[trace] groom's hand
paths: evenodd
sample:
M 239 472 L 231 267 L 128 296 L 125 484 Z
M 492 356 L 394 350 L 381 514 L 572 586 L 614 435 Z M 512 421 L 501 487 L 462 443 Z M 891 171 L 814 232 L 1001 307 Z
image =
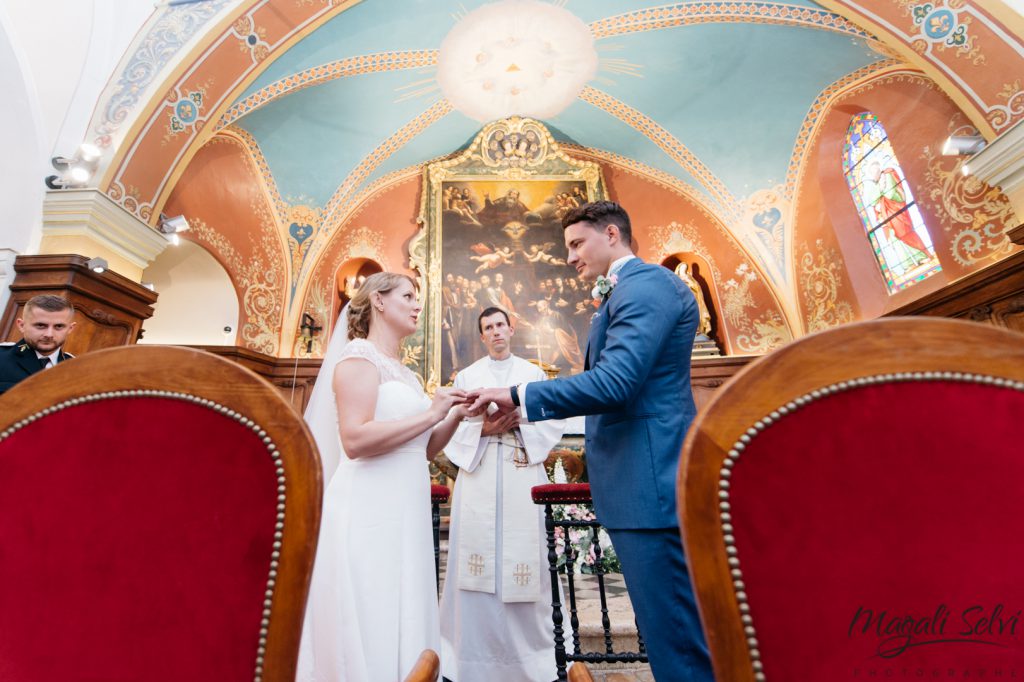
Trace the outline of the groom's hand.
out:
M 506 413 L 512 411 L 515 407 L 512 401 L 511 392 L 510 388 L 486 388 L 484 389 L 478 389 L 467 392 L 467 400 L 473 401 L 470 407 L 470 411 L 478 412 L 487 408 L 490 403 L 495 403 L 498 407 L 500 411 Z

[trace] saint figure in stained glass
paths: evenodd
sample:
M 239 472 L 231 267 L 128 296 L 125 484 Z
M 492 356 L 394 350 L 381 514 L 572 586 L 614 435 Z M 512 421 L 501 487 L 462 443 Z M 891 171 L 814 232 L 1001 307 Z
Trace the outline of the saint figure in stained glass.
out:
M 848 185 L 890 293 L 900 290 L 941 270 L 929 233 L 883 126 L 873 114 L 864 113 L 854 117 L 849 128 L 844 152 L 843 169 Z

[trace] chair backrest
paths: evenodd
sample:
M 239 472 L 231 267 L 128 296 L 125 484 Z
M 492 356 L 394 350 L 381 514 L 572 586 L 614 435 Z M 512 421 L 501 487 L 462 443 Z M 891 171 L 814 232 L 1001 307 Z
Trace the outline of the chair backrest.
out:
M 434 650 L 427 649 L 422 652 L 413 668 L 403 682 L 436 682 L 439 676 L 440 670 L 440 662 L 438 654 Z
M 581 662 L 574 662 L 569 669 L 568 674 L 568 682 L 594 682 L 594 679 L 586 665 Z
M 174 347 L 132 346 L 94 352 L 32 376 L 0 397 L 0 679 L 12 682 L 62 682 L 70 680 L 292 681 L 319 524 L 322 488 L 320 460 L 305 424 L 274 387 L 247 369 L 205 352 Z
M 738 682 L 753 680 L 818 682 L 875 677 L 947 677 L 950 670 L 996 678 L 1024 671 L 1024 505 L 1021 501 L 1024 488 L 1024 336 L 987 326 L 945 319 L 896 318 L 849 325 L 801 339 L 754 363 L 733 378 L 698 415 L 684 443 L 678 491 L 684 542 L 717 679 Z

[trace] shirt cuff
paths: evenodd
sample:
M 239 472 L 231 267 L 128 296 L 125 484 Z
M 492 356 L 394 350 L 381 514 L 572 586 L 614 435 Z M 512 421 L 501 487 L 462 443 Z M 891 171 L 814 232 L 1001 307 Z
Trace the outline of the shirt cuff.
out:
M 518 385 L 518 393 L 520 401 L 519 409 L 521 422 L 529 422 L 526 406 L 527 404 L 527 394 L 526 394 L 528 383 L 523 383 Z

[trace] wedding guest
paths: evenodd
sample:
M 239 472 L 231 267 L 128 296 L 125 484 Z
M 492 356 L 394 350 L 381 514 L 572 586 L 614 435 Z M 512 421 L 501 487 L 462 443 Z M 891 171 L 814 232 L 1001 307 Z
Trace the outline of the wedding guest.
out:
M 75 357 L 62 351 L 67 338 L 75 326 L 73 305 L 67 300 L 57 295 L 37 295 L 27 301 L 16 324 L 22 335 L 21 339 L 13 343 L 0 345 L 0 395 L 31 375 Z

